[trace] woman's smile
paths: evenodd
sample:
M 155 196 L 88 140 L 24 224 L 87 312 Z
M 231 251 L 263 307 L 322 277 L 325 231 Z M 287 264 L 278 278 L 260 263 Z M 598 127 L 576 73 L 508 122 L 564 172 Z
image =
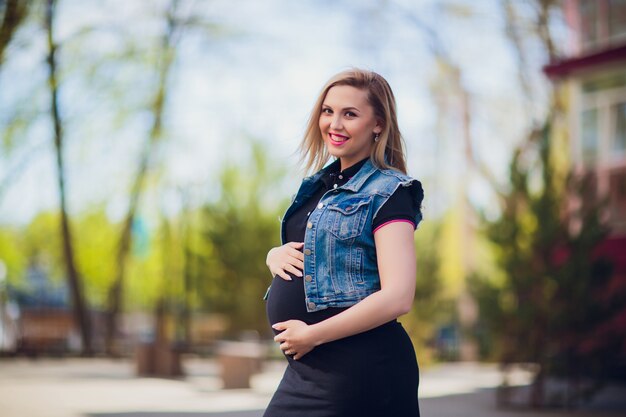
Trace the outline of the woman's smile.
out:
M 338 134 L 339 133 L 330 132 L 329 135 L 330 142 L 335 146 L 341 146 L 347 142 L 350 138 L 344 135 Z

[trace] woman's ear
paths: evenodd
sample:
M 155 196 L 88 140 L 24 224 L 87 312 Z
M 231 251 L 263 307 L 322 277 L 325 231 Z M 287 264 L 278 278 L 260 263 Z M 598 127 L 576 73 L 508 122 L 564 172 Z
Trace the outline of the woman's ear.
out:
M 373 130 L 373 133 L 378 134 L 382 133 L 382 131 L 384 127 L 384 121 L 380 119 L 376 119 L 376 124 Z

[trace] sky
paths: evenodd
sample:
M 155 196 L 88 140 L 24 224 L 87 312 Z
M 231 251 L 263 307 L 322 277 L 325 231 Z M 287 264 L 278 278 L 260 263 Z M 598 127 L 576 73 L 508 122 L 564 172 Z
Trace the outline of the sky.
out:
M 503 32 L 503 14 L 498 0 L 416 1 L 211 0 L 181 1 L 179 16 L 201 16 L 205 28 L 183 31 L 170 79 L 165 121 L 165 139 L 159 147 L 155 164 L 161 172 L 162 192 L 147 197 L 146 203 L 174 215 L 180 207 L 180 189 L 189 189 L 198 203 L 217 197 L 216 179 L 225 163 L 246 164 L 250 149 L 248 138 L 255 138 L 267 145 L 273 163 L 288 173 L 275 192 L 276 202 L 294 193 L 301 177 L 295 154 L 312 106 L 323 83 L 335 73 L 353 66 L 375 70 L 388 79 L 397 98 L 399 123 L 407 144 L 409 173 L 424 182 L 426 215 L 438 216 L 456 202 L 459 184 L 465 184 L 471 201 L 484 208 L 493 204 L 493 196 L 485 182 L 474 174 L 467 183 L 460 180 L 467 175 L 457 109 L 453 103 L 446 114 L 438 114 L 433 97 L 433 86 L 442 82 L 441 69 L 433 57 L 428 36 L 414 22 L 436 31 L 449 58 L 462 69 L 462 83 L 471 95 L 473 149 L 498 178 L 505 178 L 509 153 L 531 123 L 517 80 L 516 56 Z M 141 110 L 155 75 L 148 53 L 163 26 L 162 12 L 165 1 L 61 0 L 56 27 L 61 45 L 61 109 L 65 124 L 69 209 L 76 214 L 103 203 L 112 220 L 119 220 L 127 207 L 128 190 L 150 122 L 149 113 Z M 0 155 L 0 182 L 23 161 L 29 161 L 0 198 L 0 224 L 26 224 L 40 211 L 58 208 L 53 147 L 45 82 L 45 34 L 37 21 L 32 21 L 17 37 L 0 72 L 0 129 L 16 114 L 24 114 L 30 127 L 16 137 L 14 151 Z M 544 83 L 540 71 L 543 55 L 533 54 L 538 95 L 533 111 L 541 115 Z M 125 52 L 129 58 L 125 64 L 116 58 Z

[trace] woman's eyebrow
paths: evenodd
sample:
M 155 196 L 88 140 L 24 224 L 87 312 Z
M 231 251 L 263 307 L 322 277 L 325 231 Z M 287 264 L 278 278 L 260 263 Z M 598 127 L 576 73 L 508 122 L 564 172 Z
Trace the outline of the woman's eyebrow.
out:
M 349 110 L 353 110 L 360 111 L 357 107 L 351 106 L 340 109 L 343 111 Z M 327 107 L 332 108 L 332 106 L 324 103 L 323 106 Z

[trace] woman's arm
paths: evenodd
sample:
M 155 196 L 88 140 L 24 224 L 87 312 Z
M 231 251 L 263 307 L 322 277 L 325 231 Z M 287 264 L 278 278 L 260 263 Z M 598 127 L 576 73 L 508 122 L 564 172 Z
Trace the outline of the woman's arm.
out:
M 372 294 L 348 309 L 326 320 L 309 326 L 299 320 L 291 320 L 273 325 L 274 330 L 285 330 L 273 339 L 281 343 L 280 348 L 288 354 L 295 354 L 294 359 L 298 359 L 318 345 L 366 331 L 388 322 L 408 312 L 411 308 L 414 299 L 416 267 L 413 224 L 406 222 L 393 222 L 382 227 L 374 234 L 381 285 L 381 290 Z

